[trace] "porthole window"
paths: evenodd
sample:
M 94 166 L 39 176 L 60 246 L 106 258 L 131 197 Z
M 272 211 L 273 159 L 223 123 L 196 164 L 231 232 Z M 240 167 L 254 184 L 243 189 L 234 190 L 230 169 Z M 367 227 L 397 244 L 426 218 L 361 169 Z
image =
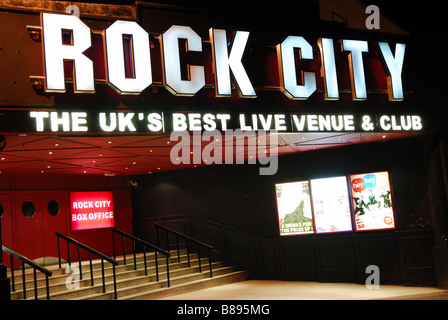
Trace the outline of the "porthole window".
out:
M 36 208 L 33 202 L 29 201 L 25 201 L 22 206 L 22 213 L 23 213 L 25 217 L 30 218 L 34 216 L 36 212 Z
M 0 206 L 0 219 L 2 217 L 4 212 L 4 209 L 1 203 Z
M 50 215 L 54 216 L 58 215 L 60 211 L 60 207 L 58 202 L 54 200 L 50 200 L 48 204 L 48 211 Z

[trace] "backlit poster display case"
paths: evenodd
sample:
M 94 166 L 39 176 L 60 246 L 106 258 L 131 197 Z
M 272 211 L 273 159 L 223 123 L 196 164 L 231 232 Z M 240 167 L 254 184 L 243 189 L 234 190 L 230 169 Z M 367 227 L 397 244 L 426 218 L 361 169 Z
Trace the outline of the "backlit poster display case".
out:
M 335 177 L 310 180 L 312 205 L 314 214 L 315 232 L 319 233 L 344 232 L 353 230 L 352 225 L 352 221 L 350 213 L 350 206 L 347 182 L 347 178 L 345 176 Z
M 356 231 L 395 229 L 395 221 L 392 201 L 390 181 L 388 171 L 378 172 L 350 175 L 350 183 L 353 213 Z
M 275 185 L 277 203 L 279 227 L 281 236 L 304 234 L 310 234 L 314 233 L 309 186 L 309 181 L 299 181 L 297 182 L 281 183 Z

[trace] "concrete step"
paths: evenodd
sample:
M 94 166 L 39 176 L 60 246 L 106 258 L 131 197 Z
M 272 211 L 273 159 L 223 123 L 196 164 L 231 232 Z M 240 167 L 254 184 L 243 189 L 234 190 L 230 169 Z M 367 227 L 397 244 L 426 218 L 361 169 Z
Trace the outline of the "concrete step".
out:
M 190 254 L 190 268 L 188 264 L 188 258 L 185 250 L 181 250 L 178 257 L 176 251 L 171 252 L 169 263 L 170 288 L 167 283 L 166 262 L 165 256 L 157 255 L 159 275 L 158 282 L 156 275 L 156 263 L 154 253 L 147 253 L 147 275 L 145 275 L 143 254 L 136 254 L 135 259 L 132 254 L 126 256 L 126 266 L 124 262 L 124 257 L 116 257 L 119 265 L 115 267 L 116 271 L 117 297 L 122 300 L 157 299 L 168 296 L 222 284 L 245 280 L 248 276 L 245 272 L 237 271 L 232 267 L 226 267 L 220 262 L 212 262 L 213 278 L 210 277 L 208 258 L 201 258 L 201 266 L 202 272 L 199 272 L 199 261 L 196 254 Z M 106 292 L 103 292 L 103 287 L 101 265 L 101 260 L 92 260 L 92 267 L 94 286 L 91 285 L 91 274 L 89 261 L 82 261 L 82 278 L 77 283 L 79 287 L 70 289 L 66 283 L 69 276 L 71 280 L 78 276 L 68 274 L 68 263 L 63 263 L 60 269 L 58 264 L 45 267 L 54 273 L 49 279 L 51 300 L 105 300 L 114 299 L 113 269 L 110 263 L 104 261 L 104 275 Z M 33 269 L 25 269 L 27 300 L 35 300 Z M 17 300 L 23 299 L 22 284 L 22 270 L 15 270 L 15 282 L 16 292 L 11 292 L 11 300 Z M 37 271 L 37 284 L 38 299 L 46 299 L 46 285 L 45 276 Z M 77 261 L 72 263 L 73 270 L 79 270 Z M 69 282 L 69 286 L 74 284 Z
M 101 270 L 95 270 L 93 279 L 94 281 L 94 286 L 91 285 L 91 281 L 90 270 L 83 272 L 83 279 L 77 278 L 79 289 L 68 289 L 66 282 L 69 276 L 71 281 L 74 277 L 73 275 L 65 274 L 56 275 L 51 277 L 49 282 L 51 299 L 65 298 L 69 298 L 73 294 L 80 295 L 74 291 L 82 291 L 87 292 L 92 290 L 95 292 L 102 288 L 102 274 Z M 128 265 L 123 268 L 116 267 L 116 274 L 117 288 L 124 282 L 128 282 L 131 286 L 133 281 L 153 282 L 157 280 L 156 269 L 154 265 L 147 265 L 147 277 L 144 272 L 143 263 L 136 266 L 141 267 L 134 271 L 134 265 Z M 197 258 L 191 257 L 190 266 L 188 268 L 188 263 L 184 261 L 169 264 L 170 278 L 172 274 L 194 272 L 199 269 L 199 262 Z M 105 276 L 106 290 L 108 290 L 108 283 L 113 292 L 113 277 L 112 266 L 105 271 Z M 26 283 L 27 293 L 27 298 L 34 299 L 35 295 L 34 290 L 34 283 L 32 279 Z M 16 284 L 16 292 L 11 292 L 11 298 L 14 300 L 23 298 L 22 284 Z M 38 282 L 38 296 L 44 296 L 46 299 L 46 285 L 45 280 L 40 279 Z M 159 282 L 166 278 L 166 265 L 159 266 Z M 208 270 L 208 259 L 201 259 L 202 270 Z M 213 263 L 214 268 L 221 263 Z M 93 288 L 99 288 L 98 290 Z
M 135 270 L 144 270 L 144 259 L 143 254 L 136 256 L 136 261 L 135 265 L 133 257 L 127 257 L 125 266 L 123 257 L 117 258 L 118 266 L 116 266 L 116 273 L 118 274 L 126 271 Z M 68 263 L 62 263 L 60 269 L 57 264 L 45 267 L 54 273 L 49 279 L 50 285 L 64 283 L 69 275 L 70 271 Z M 80 273 L 80 280 L 91 278 L 90 266 L 89 261 L 82 261 L 81 264 L 82 277 Z M 169 264 L 175 266 L 187 264 L 189 258 L 185 255 L 181 255 L 180 257 L 171 257 L 169 260 Z M 34 288 L 34 277 L 32 268 L 27 268 L 25 272 L 26 287 L 29 288 L 30 286 Z M 101 260 L 92 260 L 92 272 L 95 278 L 102 275 L 101 264 Z M 14 277 L 16 289 L 21 290 L 23 286 L 22 270 L 15 270 Z M 150 274 L 151 270 L 156 270 L 156 262 L 153 254 L 147 254 L 147 260 L 146 265 L 148 270 L 148 274 Z M 44 286 L 46 282 L 44 273 L 36 272 L 36 279 L 38 286 Z M 162 271 L 166 269 L 166 258 L 158 256 L 158 269 Z M 104 272 L 106 276 L 113 274 L 113 268 L 111 264 L 107 262 L 104 262 Z M 71 262 L 72 272 L 79 272 L 79 262 Z M 197 254 L 190 254 L 190 259 L 192 263 L 197 263 Z M 208 263 L 209 262 L 202 259 L 203 264 Z M 8 275 L 11 279 L 11 274 L 9 270 Z
M 122 297 L 123 298 L 118 297 L 118 299 L 123 300 L 155 300 L 165 298 L 176 295 L 194 291 L 213 287 L 247 280 L 247 272 L 243 271 L 234 271 L 221 274 L 214 275 L 213 278 L 202 278 L 193 280 L 183 283 L 173 285 L 168 288 L 162 288 L 146 291 L 146 290 L 136 294 L 128 296 Z
M 215 282 L 223 276 L 232 272 L 234 272 L 234 268 L 230 267 L 218 267 L 213 269 L 213 278 L 210 278 L 208 270 L 204 270 L 200 274 L 196 268 L 196 272 L 182 273 L 176 273 L 170 276 L 170 287 L 167 287 L 167 281 L 151 282 L 144 282 L 130 286 L 121 287 L 117 289 L 117 296 L 118 300 L 135 300 L 144 299 L 145 296 L 151 292 L 162 292 L 166 290 L 171 290 L 171 288 L 189 284 L 200 280 L 211 281 L 215 281 Z M 74 300 L 110 300 L 114 298 L 114 291 L 109 291 L 105 293 L 100 292 L 95 294 L 79 296 Z

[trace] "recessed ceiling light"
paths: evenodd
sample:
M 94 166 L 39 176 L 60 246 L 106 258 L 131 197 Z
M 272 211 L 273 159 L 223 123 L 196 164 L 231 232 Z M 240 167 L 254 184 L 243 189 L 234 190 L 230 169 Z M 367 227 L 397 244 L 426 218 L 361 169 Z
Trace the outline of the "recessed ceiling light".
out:
M 51 151 L 50 150 L 48 154 L 52 155 L 54 153 Z

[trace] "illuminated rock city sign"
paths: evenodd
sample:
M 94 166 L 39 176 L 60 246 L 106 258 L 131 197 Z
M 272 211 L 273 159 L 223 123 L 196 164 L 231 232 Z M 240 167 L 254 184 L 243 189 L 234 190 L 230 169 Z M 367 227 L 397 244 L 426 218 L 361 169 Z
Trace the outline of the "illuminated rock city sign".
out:
M 209 28 L 209 39 L 203 39 L 189 26 L 173 25 L 159 36 L 163 79 L 163 86 L 174 95 L 185 96 L 193 96 L 206 85 L 205 78 L 205 67 L 201 65 L 188 65 L 188 79 L 183 79 L 181 73 L 180 50 L 191 52 L 202 52 L 203 41 L 209 41 L 211 46 L 214 79 L 215 97 L 231 97 L 232 80 L 241 98 L 256 98 L 257 94 L 242 61 L 251 32 L 235 30 L 232 44 L 228 45 L 227 30 Z M 75 15 L 41 13 L 44 61 L 44 86 L 46 92 L 66 92 L 65 84 L 64 61 L 73 61 L 73 84 L 75 93 L 95 93 L 94 62 L 83 53 L 92 46 L 90 28 Z M 103 31 L 107 84 L 121 94 L 139 94 L 153 83 L 149 33 L 136 22 L 117 20 Z M 319 48 L 325 100 L 339 100 L 339 90 L 335 50 L 347 52 L 353 100 L 367 100 L 367 93 L 363 57 L 370 50 L 368 42 L 363 40 L 320 38 L 316 41 Z M 317 73 L 307 70 L 297 70 L 298 60 L 312 60 L 317 58 L 313 52 L 313 46 L 301 35 L 289 35 L 276 47 L 279 75 L 279 90 L 292 100 L 306 100 L 316 91 Z M 406 45 L 400 43 L 390 44 L 386 42 L 378 42 L 378 56 L 382 59 L 387 81 L 389 101 L 403 101 L 402 71 Z M 124 38 L 131 39 L 132 75 L 126 74 Z M 64 43 L 62 33 L 70 33 L 70 43 Z M 186 48 L 181 50 L 178 39 L 186 40 Z M 297 59 L 294 53 L 297 49 L 300 53 Z

